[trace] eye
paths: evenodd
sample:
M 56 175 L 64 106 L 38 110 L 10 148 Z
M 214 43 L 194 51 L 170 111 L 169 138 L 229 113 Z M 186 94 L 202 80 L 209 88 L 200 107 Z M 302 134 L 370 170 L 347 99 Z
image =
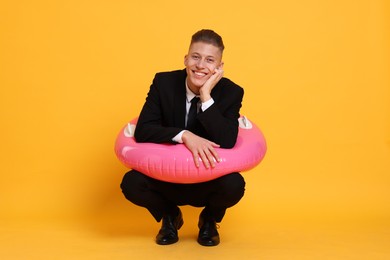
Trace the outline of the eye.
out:
M 200 58 L 198 55 L 192 55 L 192 59 L 197 60 Z
M 206 59 L 208 63 L 214 63 L 214 59 L 210 58 L 208 58 Z

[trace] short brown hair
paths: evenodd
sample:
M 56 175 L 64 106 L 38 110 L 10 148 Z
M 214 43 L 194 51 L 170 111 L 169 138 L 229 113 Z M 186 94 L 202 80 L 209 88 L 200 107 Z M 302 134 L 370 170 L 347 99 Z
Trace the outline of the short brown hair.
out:
M 198 42 L 202 42 L 206 43 L 211 44 L 217 47 L 223 52 L 224 48 L 222 37 L 212 30 L 208 29 L 203 29 L 197 32 L 193 35 L 191 40 L 191 44 Z

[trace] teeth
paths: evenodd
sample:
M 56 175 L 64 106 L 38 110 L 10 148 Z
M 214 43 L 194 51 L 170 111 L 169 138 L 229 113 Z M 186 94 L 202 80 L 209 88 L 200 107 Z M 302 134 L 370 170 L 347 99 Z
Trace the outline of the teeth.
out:
M 194 73 L 199 76 L 203 76 L 207 74 L 204 73 L 196 72 Z

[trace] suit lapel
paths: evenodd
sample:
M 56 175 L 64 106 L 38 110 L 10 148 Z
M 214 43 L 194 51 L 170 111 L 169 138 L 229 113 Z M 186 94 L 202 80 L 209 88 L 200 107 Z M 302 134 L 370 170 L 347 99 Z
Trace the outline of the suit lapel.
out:
M 186 90 L 185 85 L 186 73 L 184 69 L 183 72 L 176 82 L 175 81 L 174 92 L 174 121 L 175 127 L 183 128 L 184 130 L 185 126 L 186 104 Z

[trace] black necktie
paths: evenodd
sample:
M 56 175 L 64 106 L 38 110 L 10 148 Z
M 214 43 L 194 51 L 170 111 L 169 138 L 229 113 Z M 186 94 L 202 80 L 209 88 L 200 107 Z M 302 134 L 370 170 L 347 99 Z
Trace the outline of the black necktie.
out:
M 186 129 L 192 129 L 192 128 L 194 125 L 196 119 L 197 113 L 197 103 L 199 102 L 200 98 L 198 97 L 194 97 L 191 101 L 191 106 L 188 114 L 187 125 Z

